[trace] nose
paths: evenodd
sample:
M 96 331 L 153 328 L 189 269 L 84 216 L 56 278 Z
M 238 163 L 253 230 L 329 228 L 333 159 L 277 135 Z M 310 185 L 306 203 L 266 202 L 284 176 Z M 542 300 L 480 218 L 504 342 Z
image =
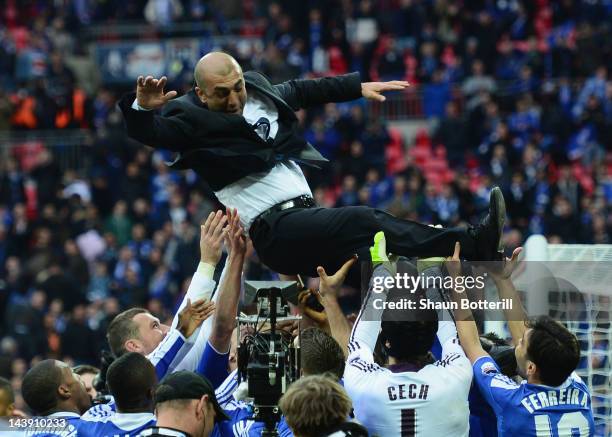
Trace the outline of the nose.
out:
M 169 332 L 170 328 L 168 325 L 162 324 L 161 325 L 161 330 L 164 335 L 164 336 Z
M 239 109 L 240 109 L 240 100 L 238 92 L 232 91 L 228 100 L 228 105 L 230 109 L 230 110 L 235 111 Z

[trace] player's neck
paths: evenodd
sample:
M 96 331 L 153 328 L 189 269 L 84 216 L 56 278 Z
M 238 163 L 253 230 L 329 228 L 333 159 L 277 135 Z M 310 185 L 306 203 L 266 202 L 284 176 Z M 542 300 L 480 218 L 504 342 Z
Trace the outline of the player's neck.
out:
M 404 359 L 398 359 L 389 355 L 388 359 L 388 366 L 395 366 L 405 364 L 415 366 L 420 368 L 432 363 L 429 353 L 423 355 L 412 358 L 408 360 Z
M 81 415 L 81 413 L 77 407 L 73 403 L 67 402 L 59 402 L 56 407 L 49 411 L 44 415 L 47 416 L 56 413 L 61 413 L 66 412 L 75 413 Z
M 530 384 L 541 385 L 545 385 L 540 379 L 534 376 L 529 375 L 527 378 L 527 382 Z
M 165 412 L 158 412 L 157 419 L 157 426 L 162 427 L 180 430 L 194 436 L 197 435 L 198 430 L 194 427 L 190 420 L 179 413 L 175 410 L 170 410 Z

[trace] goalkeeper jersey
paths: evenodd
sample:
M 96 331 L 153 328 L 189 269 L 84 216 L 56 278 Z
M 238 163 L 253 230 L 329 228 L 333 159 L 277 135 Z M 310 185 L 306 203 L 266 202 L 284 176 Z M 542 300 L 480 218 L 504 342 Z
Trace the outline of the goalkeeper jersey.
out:
M 442 348 L 441 359 L 420 369 L 397 366 L 381 367 L 374 362 L 373 352 L 381 326 L 379 318 L 367 314 L 371 309 L 371 289 L 364 301 L 363 307 L 353 328 L 348 347 L 349 353 L 344 375 L 344 387 L 353 401 L 355 418 L 368 429 L 370 434 L 382 437 L 437 436 L 468 436 L 469 424 L 468 394 L 472 380 L 472 368 L 459 343 L 454 323 L 447 321 L 439 321 L 438 338 Z M 373 275 L 384 276 L 389 273 L 382 268 L 377 268 Z

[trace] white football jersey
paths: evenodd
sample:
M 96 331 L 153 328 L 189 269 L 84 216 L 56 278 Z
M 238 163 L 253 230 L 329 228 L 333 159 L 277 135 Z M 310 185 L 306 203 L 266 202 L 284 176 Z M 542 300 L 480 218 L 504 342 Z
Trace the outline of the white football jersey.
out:
M 344 386 L 352 400 L 356 419 L 366 427 L 371 435 L 382 437 L 469 436 L 469 416 L 468 395 L 472 379 L 472 368 L 459 343 L 454 322 L 440 321 L 437 335 L 442 347 L 441 360 L 420 369 L 392 365 L 393 370 L 379 366 L 374 362 L 373 352 L 380 329 L 380 321 L 370 317 L 373 321 L 363 320 L 363 312 L 370 300 L 368 295 L 352 332 L 348 347 L 349 351 L 344 377 Z

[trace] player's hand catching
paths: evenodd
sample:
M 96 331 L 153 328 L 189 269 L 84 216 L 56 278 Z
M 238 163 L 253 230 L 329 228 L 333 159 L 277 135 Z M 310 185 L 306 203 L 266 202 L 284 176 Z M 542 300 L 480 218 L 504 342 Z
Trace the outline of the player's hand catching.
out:
M 387 98 L 381 93 L 391 91 L 397 91 L 402 90 L 410 86 L 409 82 L 403 81 L 391 81 L 387 82 L 365 82 L 361 84 L 362 96 L 368 99 L 375 100 L 380 102 L 384 102 Z
M 309 305 L 309 299 L 316 299 L 321 306 L 323 306 L 322 298 L 319 294 L 308 289 L 306 289 L 301 291 L 298 295 L 298 306 L 302 314 L 311 319 L 321 328 L 324 329 L 329 327 L 328 322 L 327 316 L 325 311 L 318 311 Z
M 178 316 L 178 323 L 177 328 L 185 338 L 189 338 L 203 322 L 207 319 L 214 313 L 215 307 L 214 302 L 203 299 L 196 301 L 193 305 L 189 299 L 187 299 L 187 304 L 181 311 Z
M 156 79 L 151 76 L 144 77 L 140 75 L 137 80 L 136 100 L 138 105 L 145 109 L 150 110 L 157 109 L 161 107 L 170 100 L 177 96 L 177 92 L 175 91 L 164 92 L 164 88 L 167 82 L 167 78 L 164 76 L 159 79 Z
M 228 251 L 229 255 L 236 257 L 236 256 L 244 258 L 246 253 L 247 245 L 246 239 L 244 234 L 244 230 L 241 225 L 239 215 L 236 209 L 226 209 L 226 215 L 228 219 L 228 226 L 227 231 L 225 234 L 225 244 Z
M 448 272 L 451 277 L 455 278 L 461 275 L 460 247 L 460 243 L 456 241 L 453 255 L 451 257 L 447 257 L 445 263 Z
M 322 297 L 328 296 L 337 297 L 339 291 L 350 269 L 357 260 L 357 256 L 355 255 L 343 264 L 341 268 L 332 276 L 328 276 L 325 270 L 322 266 L 317 267 L 317 272 L 320 278 L 319 291 Z
M 517 247 L 513 252 L 510 258 L 506 257 L 502 263 L 495 262 L 491 263 L 485 263 L 489 266 L 487 269 L 491 275 L 493 279 L 497 281 L 509 279 L 519 263 L 518 258 L 522 251 L 522 247 Z
M 201 258 L 201 262 L 216 266 L 222 255 L 222 249 L 224 237 L 226 232 L 225 225 L 227 221 L 227 216 L 223 215 L 223 213 L 220 209 L 219 211 L 210 213 L 205 222 L 201 227 L 200 246 Z

